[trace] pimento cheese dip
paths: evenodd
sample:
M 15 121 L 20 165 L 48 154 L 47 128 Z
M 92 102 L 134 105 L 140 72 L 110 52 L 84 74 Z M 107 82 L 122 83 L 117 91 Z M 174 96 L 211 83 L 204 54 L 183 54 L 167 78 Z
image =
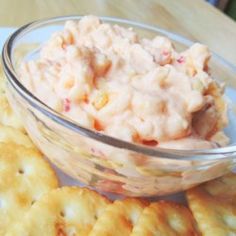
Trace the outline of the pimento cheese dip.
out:
M 227 124 L 226 105 L 222 97 L 222 87 L 211 77 L 208 67 L 208 62 L 210 58 L 210 52 L 206 46 L 198 43 L 194 44 L 184 52 L 177 52 L 169 39 L 162 36 L 157 36 L 152 39 L 141 38 L 130 28 L 126 28 L 101 22 L 96 16 L 85 16 L 79 21 L 68 21 L 62 31 L 56 33 L 42 46 L 39 58 L 22 63 L 20 70 L 21 81 L 28 89 L 47 105 L 83 126 L 126 141 L 159 147 L 181 149 L 202 149 L 225 145 L 227 143 L 227 139 L 221 130 Z

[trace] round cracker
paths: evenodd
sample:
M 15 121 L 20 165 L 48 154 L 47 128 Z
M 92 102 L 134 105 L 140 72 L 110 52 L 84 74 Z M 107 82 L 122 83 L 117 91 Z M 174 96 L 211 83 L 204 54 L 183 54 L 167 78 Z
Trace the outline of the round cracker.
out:
M 28 135 L 22 131 L 17 129 L 15 129 L 9 126 L 4 126 L 0 124 L 0 142 L 8 143 L 11 142 L 30 148 L 34 147 L 34 146 Z
M 11 126 L 17 129 L 24 130 L 21 120 L 19 118 L 11 108 L 6 96 L 6 89 L 5 80 L 1 67 L 0 68 L 0 115 L 0 123 L 4 125 Z
M 31 207 L 37 199 L 52 189 L 58 187 L 58 182 L 55 174 L 48 163 L 43 158 L 41 154 L 34 148 L 27 148 L 23 146 L 12 143 L 0 143 L 0 235 L 5 235 L 6 232 L 15 222 L 21 220 L 23 216 Z
M 147 204 L 146 202 L 133 198 L 127 198 L 129 199 L 121 200 L 117 200 L 112 204 L 107 207 L 105 211 L 97 221 L 89 235 L 90 236 L 105 236 L 109 235 L 116 236 L 124 236 L 129 235 L 132 231 L 134 226 L 137 222 L 144 209 Z
M 154 202 L 144 209 L 143 213 L 142 213 L 132 231 L 131 236 L 142 236 L 146 235 L 150 236 L 161 235 L 167 235 L 196 236 L 200 235 L 196 227 L 196 223 L 189 209 L 182 205 L 173 202 L 163 201 Z
M 15 113 L 10 106 L 6 97 L 5 94 L 0 94 L 0 114 L 1 112 L 0 121 L 1 124 L 13 127 L 17 129 L 24 130 L 22 123 L 18 116 Z
M 85 188 L 73 187 L 61 187 L 63 188 L 56 189 L 45 195 L 38 201 L 34 204 L 23 220 L 15 225 L 7 234 L 8 236 L 13 235 L 36 236 L 50 236 L 79 235 L 81 236 L 88 235 L 94 224 L 106 208 L 110 203 L 110 201 L 104 197 L 93 191 Z

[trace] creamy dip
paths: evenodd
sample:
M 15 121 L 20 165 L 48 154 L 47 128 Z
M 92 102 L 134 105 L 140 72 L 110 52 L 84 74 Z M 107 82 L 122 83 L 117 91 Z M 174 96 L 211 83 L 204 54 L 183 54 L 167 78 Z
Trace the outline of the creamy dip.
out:
M 157 36 L 152 39 L 142 38 L 132 29 L 101 22 L 96 16 L 85 16 L 79 21 L 68 21 L 62 31 L 56 33 L 42 46 L 39 58 L 22 63 L 20 70 L 20 78 L 24 85 L 34 94 L 47 105 L 83 126 L 120 139 L 151 146 L 182 149 L 199 149 L 212 148 L 227 143 L 227 139 L 221 130 L 227 124 L 226 105 L 222 97 L 222 87 L 210 75 L 208 65 L 210 53 L 206 46 L 198 43 L 194 44 L 184 52 L 177 52 L 169 39 L 162 36 Z

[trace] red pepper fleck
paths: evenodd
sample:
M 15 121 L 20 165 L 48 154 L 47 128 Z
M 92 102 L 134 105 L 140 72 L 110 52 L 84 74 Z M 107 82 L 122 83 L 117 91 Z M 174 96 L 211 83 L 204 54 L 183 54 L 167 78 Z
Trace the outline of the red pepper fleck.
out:
M 71 103 L 70 99 L 66 98 L 65 97 L 63 104 L 63 109 L 65 112 L 69 112 L 71 108 Z
M 94 121 L 94 127 L 97 131 L 101 131 L 104 130 L 104 129 L 101 123 L 96 119 Z
M 157 146 L 158 144 L 159 143 L 155 140 L 142 140 L 142 144 L 149 146 Z
M 182 56 L 180 56 L 177 60 L 177 62 L 181 64 L 185 62 L 185 58 Z

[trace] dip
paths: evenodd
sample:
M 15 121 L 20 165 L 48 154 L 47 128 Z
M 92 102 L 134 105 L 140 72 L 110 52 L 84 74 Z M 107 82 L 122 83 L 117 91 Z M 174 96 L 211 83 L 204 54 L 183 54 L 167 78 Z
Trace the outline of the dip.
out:
M 101 22 L 96 16 L 85 16 L 79 21 L 68 21 L 62 31 L 56 33 L 42 46 L 39 58 L 22 63 L 20 70 L 20 77 L 23 84 L 43 102 L 58 112 L 75 121 L 80 125 L 126 141 L 157 147 L 181 149 L 203 149 L 226 145 L 228 140 L 222 131 L 223 127 L 227 124 L 226 104 L 223 98 L 223 86 L 218 84 L 211 76 L 208 64 L 210 57 L 209 49 L 204 45 L 198 43 L 194 44 L 184 52 L 177 52 L 174 46 L 168 38 L 161 36 L 157 36 L 151 39 L 141 38 L 130 28 L 124 28 L 118 25 L 112 25 Z

